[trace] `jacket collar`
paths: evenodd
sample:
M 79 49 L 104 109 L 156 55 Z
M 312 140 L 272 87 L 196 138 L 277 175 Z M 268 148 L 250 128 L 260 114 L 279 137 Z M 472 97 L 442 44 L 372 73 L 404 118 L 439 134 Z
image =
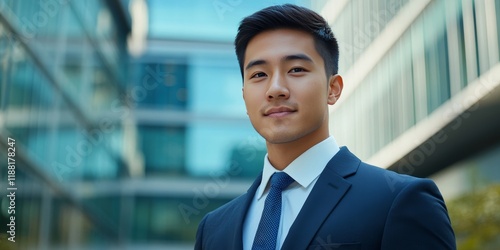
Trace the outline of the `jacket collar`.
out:
M 319 227 L 348 191 L 351 185 L 345 178 L 356 173 L 361 161 L 355 156 L 345 147 L 341 147 L 339 152 L 331 159 L 321 174 L 319 178 L 290 229 L 283 245 L 281 249 L 306 249 L 311 242 Z M 239 202 L 233 214 L 236 217 L 230 217 L 226 219 L 235 221 L 234 226 L 229 232 L 233 232 L 233 237 L 227 237 L 229 249 L 242 249 L 243 245 L 242 239 L 244 222 L 250 205 L 257 190 L 261 182 L 262 176 L 262 172 L 256 179 L 244 195 L 240 197 L 243 202 Z M 329 195 L 329 199 L 325 199 L 325 195 Z
M 305 202 L 302 208 L 290 229 L 283 245 L 281 249 L 307 249 L 314 237 L 319 227 L 350 189 L 351 185 L 345 178 L 356 173 L 361 161 L 349 151 L 346 147 L 342 147 L 338 153 L 332 158 L 325 168 Z

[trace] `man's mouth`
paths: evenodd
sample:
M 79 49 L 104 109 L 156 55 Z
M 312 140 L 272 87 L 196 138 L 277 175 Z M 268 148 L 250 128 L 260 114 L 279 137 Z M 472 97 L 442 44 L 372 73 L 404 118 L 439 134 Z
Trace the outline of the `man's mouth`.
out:
M 264 116 L 275 117 L 283 117 L 295 112 L 296 112 L 296 110 L 285 106 L 280 106 L 278 107 L 274 107 L 269 109 L 265 111 Z

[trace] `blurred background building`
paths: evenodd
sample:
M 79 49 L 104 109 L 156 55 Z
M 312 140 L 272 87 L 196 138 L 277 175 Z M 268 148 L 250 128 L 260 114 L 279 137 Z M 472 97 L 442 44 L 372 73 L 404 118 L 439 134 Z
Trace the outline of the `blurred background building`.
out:
M 192 249 L 197 225 L 205 214 L 244 192 L 260 171 L 265 151 L 264 141 L 253 129 L 247 117 L 241 94 L 242 81 L 234 52 L 233 41 L 240 19 L 256 11 L 273 4 L 292 3 L 308 7 L 322 14 L 331 24 L 340 46 L 340 73 L 344 78 L 345 88 L 340 102 L 331 108 L 331 131 L 341 145 L 346 145 L 365 161 L 402 173 L 435 179 L 448 204 L 461 250 L 499 246 L 500 218 L 496 212 L 500 203 L 500 192 L 485 192 L 500 183 L 500 3 L 494 0 L 378 0 L 374 1 L 352 0 L 289 1 L 201 0 L 178 1 L 168 0 L 48 0 L 30 1 L 2 0 L 0 4 L 0 226 L 9 223 L 7 188 L 8 137 L 15 140 L 16 181 L 16 244 L 7 241 L 7 227 L 0 227 L 0 249 Z M 492 223 L 485 235 L 474 236 L 470 229 Z M 475 197 L 484 197 L 473 204 L 487 204 L 474 210 L 468 206 L 471 193 Z M 468 214 L 479 214 L 483 220 L 476 221 Z

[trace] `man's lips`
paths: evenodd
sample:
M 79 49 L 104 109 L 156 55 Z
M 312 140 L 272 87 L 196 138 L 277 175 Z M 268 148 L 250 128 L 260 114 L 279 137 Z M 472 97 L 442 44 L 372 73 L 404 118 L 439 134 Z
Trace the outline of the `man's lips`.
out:
M 264 116 L 277 117 L 282 117 L 290 114 L 296 111 L 297 110 L 288 107 L 282 106 L 278 107 L 274 107 L 266 110 L 264 114 Z

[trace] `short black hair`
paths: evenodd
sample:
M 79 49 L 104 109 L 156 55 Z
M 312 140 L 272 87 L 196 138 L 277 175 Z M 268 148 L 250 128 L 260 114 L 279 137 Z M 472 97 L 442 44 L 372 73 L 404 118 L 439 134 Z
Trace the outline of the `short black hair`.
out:
M 292 4 L 286 4 L 267 7 L 243 19 L 240 24 L 234 43 L 237 57 L 239 64 L 242 77 L 243 77 L 243 67 L 245 54 L 247 46 L 250 40 L 257 35 L 262 32 L 270 30 L 285 29 L 285 28 L 304 31 L 312 35 L 315 43 L 315 48 L 324 61 L 327 76 L 338 74 L 338 68 L 339 50 L 337 41 L 333 34 L 330 27 L 324 18 L 312 10 Z

